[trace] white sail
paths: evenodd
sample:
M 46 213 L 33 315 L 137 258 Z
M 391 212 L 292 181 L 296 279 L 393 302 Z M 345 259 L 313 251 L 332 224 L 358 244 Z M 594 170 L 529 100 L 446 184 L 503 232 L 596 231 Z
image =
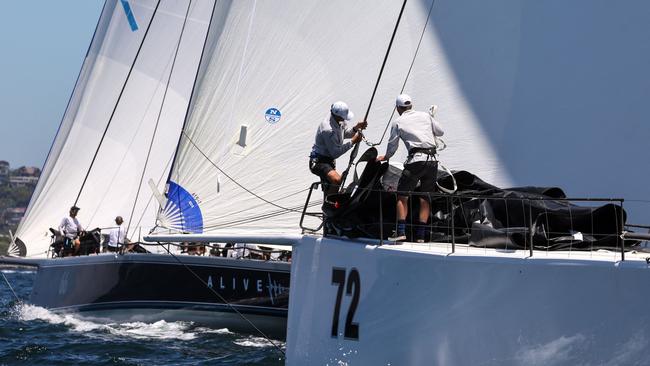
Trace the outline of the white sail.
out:
M 317 179 L 306 169 L 317 123 L 328 115 L 330 104 L 339 99 L 346 101 L 357 113 L 362 115 L 372 90 L 401 5 L 393 1 L 370 2 L 318 1 L 289 1 L 278 3 L 258 1 L 224 1 L 218 3 L 206 51 L 209 62 L 203 67 L 171 177 L 165 225 L 184 231 L 199 232 L 230 228 L 265 232 L 274 231 L 295 231 L 308 186 Z
M 645 105 L 637 98 L 628 101 L 621 89 L 646 90 L 650 83 L 642 62 L 624 61 L 633 58 L 648 59 L 650 52 L 641 46 L 640 34 L 625 29 L 626 19 L 635 20 L 633 12 L 623 8 L 614 10 L 622 16 L 614 26 L 605 9 L 586 2 L 570 5 L 557 1 L 543 5 L 508 1 L 484 3 L 479 1 L 435 2 L 425 0 L 408 2 L 368 119 L 370 126 L 366 133 L 369 141 L 379 141 L 405 79 L 404 91 L 413 97 L 416 109 L 424 110 L 434 103 L 441 107 L 437 116 L 446 132 L 447 150 L 440 156 L 447 167 L 470 171 L 496 185 L 560 185 L 572 195 L 648 197 L 642 185 L 649 173 L 635 169 L 646 159 L 639 140 L 649 135 L 650 125 L 643 123 Z M 255 232 L 295 231 L 309 184 L 317 179 L 306 167 L 317 123 L 327 116 L 331 102 L 345 100 L 360 120 L 364 113 L 402 3 L 394 1 L 287 1 L 275 3 L 242 0 L 218 3 L 202 70 L 171 177 L 163 225 L 187 232 L 202 232 L 223 229 L 244 229 Z M 619 53 L 629 52 L 625 60 L 613 56 L 596 57 L 602 45 L 579 38 L 590 31 L 614 42 Z M 607 164 L 628 167 L 632 180 L 605 173 Z M 571 20 L 578 13 L 588 18 L 586 30 L 574 31 Z M 535 21 L 540 13 L 560 23 L 551 26 Z M 596 87 L 603 78 L 616 87 Z M 338 160 L 339 171 L 345 168 L 347 156 Z M 379 148 L 379 154 L 385 151 L 386 137 Z M 621 135 L 631 139 L 632 145 L 621 141 Z M 397 160 L 403 159 L 405 151 L 401 147 Z M 602 75 L 604 70 L 617 76 Z
M 130 225 L 129 237 L 137 236 L 140 228 L 154 226 L 157 205 L 151 202 L 151 191 L 146 184 L 151 178 L 163 189 L 187 108 L 214 3 L 210 1 L 175 0 L 169 1 L 141 0 L 107 0 L 73 93 L 26 214 L 15 235 L 27 245 L 27 256 L 44 256 L 50 242 L 48 228 L 57 226 L 73 203 L 80 207 L 79 220 L 85 228 L 110 227 L 115 216 L 122 215 Z

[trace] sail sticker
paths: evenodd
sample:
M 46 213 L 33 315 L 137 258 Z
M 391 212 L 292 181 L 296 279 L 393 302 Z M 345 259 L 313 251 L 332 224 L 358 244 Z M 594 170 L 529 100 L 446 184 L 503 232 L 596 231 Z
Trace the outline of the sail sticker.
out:
M 280 121 L 281 117 L 281 113 L 279 109 L 275 108 L 270 108 L 266 110 L 265 114 L 265 118 L 268 123 L 274 124 Z
M 166 227 L 188 233 L 203 233 L 203 222 L 202 213 L 199 204 L 194 196 L 182 187 L 173 181 L 169 181 L 169 186 L 167 194 L 167 202 L 161 214 L 161 224 Z
M 138 26 L 136 20 L 129 3 L 128 0 L 120 0 L 130 26 L 132 31 L 134 31 L 138 30 Z

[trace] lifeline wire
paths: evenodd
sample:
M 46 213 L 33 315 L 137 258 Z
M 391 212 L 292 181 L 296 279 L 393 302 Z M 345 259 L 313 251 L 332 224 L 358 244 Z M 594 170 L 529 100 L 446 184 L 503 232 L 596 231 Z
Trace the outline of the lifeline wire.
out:
M 401 18 L 407 2 L 407 0 L 404 0 L 396 23 L 384 58 L 380 69 L 379 74 L 374 87 L 363 121 L 366 121 L 370 111 L 381 77 L 395 37 Z M 353 164 L 359 149 L 359 144 L 357 143 L 354 148 L 350 156 L 349 162 L 346 170 L 342 173 L 341 177 L 341 181 L 339 189 L 339 192 L 342 192 L 344 188 L 344 184 L 350 169 Z
M 184 266 L 185 268 L 214 294 L 225 304 L 228 306 L 237 314 L 251 326 L 271 344 L 284 356 L 287 356 L 280 346 L 275 343 L 251 321 L 243 314 L 239 311 L 222 296 L 211 287 L 198 275 L 188 266 L 184 263 L 174 254 L 160 242 L 157 243 L 180 264 Z
M 4 280 L 8 286 L 11 291 L 18 302 L 22 302 L 20 298 L 18 297 L 10 283 L 6 277 L 4 273 L 5 272 L 0 271 L 1 274 L 2 272 L 2 278 L 3 276 Z
M 130 68 L 113 109 L 98 145 L 91 162 L 75 200 L 74 205 L 76 206 L 80 197 L 98 154 L 116 111 L 120 103 L 123 94 L 139 56 L 140 52 L 141 51 L 160 4 L 160 0 L 158 0 L 152 14 L 150 22 L 148 24 L 140 44 Z

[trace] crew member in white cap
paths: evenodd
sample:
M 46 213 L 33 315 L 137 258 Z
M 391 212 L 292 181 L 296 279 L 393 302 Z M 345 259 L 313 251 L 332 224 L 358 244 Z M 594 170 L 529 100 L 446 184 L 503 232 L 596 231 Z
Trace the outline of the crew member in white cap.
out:
M 413 192 L 419 182 L 421 192 L 435 192 L 438 162 L 435 157 L 436 149 L 435 136 L 442 136 L 444 133 L 440 126 L 429 113 L 412 110 L 412 101 L 409 95 L 401 94 L 396 98 L 396 109 L 400 116 L 392 124 L 390 137 L 385 155 L 377 157 L 378 161 L 388 160 L 397 151 L 399 139 L 403 141 L 408 151 L 408 157 L 405 163 L 404 168 L 397 187 L 398 195 L 396 208 L 398 221 L 397 229 L 388 240 L 397 241 L 406 240 L 406 218 L 408 210 L 408 192 Z M 419 221 L 415 231 L 416 242 L 424 242 L 425 229 L 430 213 L 430 205 L 427 199 L 420 197 Z
M 312 173 L 320 177 L 323 184 L 323 189 L 327 192 L 333 192 L 337 190 L 341 182 L 341 176 L 335 169 L 335 160 L 346 152 L 362 139 L 362 135 L 360 131 L 367 127 L 367 121 L 359 122 L 350 129 L 345 122 L 349 121 L 353 118 L 353 114 L 349 109 L 346 103 L 339 101 L 331 105 L 330 112 L 327 118 L 322 121 L 319 126 L 315 137 L 315 141 L 310 156 L 310 161 L 309 166 Z M 352 138 L 347 143 L 343 140 L 347 138 Z

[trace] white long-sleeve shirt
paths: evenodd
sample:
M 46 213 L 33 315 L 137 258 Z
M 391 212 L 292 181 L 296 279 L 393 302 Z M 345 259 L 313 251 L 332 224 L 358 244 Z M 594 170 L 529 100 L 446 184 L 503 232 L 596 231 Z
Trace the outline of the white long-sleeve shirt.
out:
M 125 243 L 126 229 L 124 228 L 121 225 L 119 226 L 111 229 L 109 233 L 109 238 L 108 245 L 115 248 L 124 244 Z
M 408 152 L 413 148 L 431 148 L 436 147 L 435 136 L 443 136 L 444 132 L 438 123 L 428 113 L 419 111 L 407 110 L 393 122 L 385 156 L 386 160 L 394 155 L 398 148 L 399 138 L 403 141 L 406 147 Z M 409 156 L 409 159 L 405 162 L 406 164 L 419 161 L 425 161 L 430 158 L 427 154 L 421 153 L 417 153 Z
M 72 239 L 76 238 L 83 229 L 78 220 L 69 216 L 63 218 L 59 226 L 59 230 L 61 234 L 67 238 Z
M 351 138 L 354 136 L 355 132 L 351 126 L 350 129 L 344 121 L 340 123 L 335 120 L 331 114 L 330 114 L 328 118 L 324 119 L 318 127 L 312 151 L 319 155 L 335 159 L 339 157 L 349 150 L 353 146 L 352 141 L 344 142 L 344 138 Z

